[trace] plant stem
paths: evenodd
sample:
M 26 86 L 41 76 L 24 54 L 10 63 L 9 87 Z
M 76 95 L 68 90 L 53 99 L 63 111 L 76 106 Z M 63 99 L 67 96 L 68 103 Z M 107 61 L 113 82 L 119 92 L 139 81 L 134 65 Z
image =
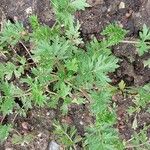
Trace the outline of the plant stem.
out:
M 2 119 L 0 123 L 1 124 L 2 124 L 6 116 L 5 114 L 2 118 Z
M 78 88 L 68 81 L 66 81 L 64 82 L 71 86 L 75 89 L 82 93 L 82 94 L 90 103 L 92 100 L 86 90 L 82 88 Z
M 14 130 L 17 134 L 21 136 L 21 135 L 17 130 L 13 128 L 13 132 Z
M 138 41 L 134 40 L 136 41 L 132 40 L 134 41 L 130 40 L 123 40 L 119 43 L 132 44 L 138 44 L 142 42 L 140 41 L 136 40 Z M 150 42 L 142 41 L 145 43 L 149 45 L 150 45 Z
M 90 102 L 92 102 L 92 100 L 90 96 L 89 95 L 86 90 L 81 88 L 81 91 L 80 91 L 86 99 Z
M 73 141 L 67 133 L 63 130 L 62 129 L 63 132 L 72 143 L 75 143 Z M 76 148 L 74 144 L 73 145 L 74 150 L 76 150 Z
M 1 55 L 7 59 L 6 55 L 4 53 L 0 52 Z
M 141 42 L 135 41 L 124 40 L 122 41 L 121 42 L 121 43 L 132 44 L 139 44 Z
M 137 145 L 128 145 L 124 148 L 134 148 L 144 146 L 145 144 L 149 144 L 150 142 L 150 140 L 147 141 L 141 144 Z
M 71 142 L 72 143 L 74 143 L 70 136 L 65 132 L 61 125 L 60 126 L 59 125 L 60 129 L 63 133 Z M 71 145 L 73 146 L 74 150 L 76 150 L 75 144 Z M 52 124 L 57 128 L 59 127 L 55 124 Z
M 50 94 L 57 96 L 57 93 L 47 90 L 46 92 L 48 92 Z
M 22 41 L 19 41 L 19 42 L 24 48 L 34 63 L 36 65 L 35 61 L 34 61 L 30 52 L 27 47 L 26 47 Z
M 16 113 L 12 121 L 13 124 L 15 120 L 18 115 L 18 113 Z

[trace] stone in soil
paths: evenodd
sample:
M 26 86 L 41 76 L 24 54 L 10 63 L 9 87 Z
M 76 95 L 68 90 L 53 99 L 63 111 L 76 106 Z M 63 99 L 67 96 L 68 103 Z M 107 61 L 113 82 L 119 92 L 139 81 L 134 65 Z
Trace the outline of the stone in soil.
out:
M 60 145 L 59 145 L 54 141 L 52 141 L 49 143 L 48 150 L 60 150 Z

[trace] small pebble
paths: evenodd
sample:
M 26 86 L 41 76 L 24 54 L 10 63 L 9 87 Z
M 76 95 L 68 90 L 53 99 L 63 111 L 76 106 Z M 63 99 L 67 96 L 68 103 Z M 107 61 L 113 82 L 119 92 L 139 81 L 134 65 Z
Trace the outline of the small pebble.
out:
M 125 17 L 126 15 L 126 18 L 132 17 L 131 16 L 133 12 L 131 9 L 128 13 L 126 13 Z
M 46 115 L 49 116 L 50 114 L 50 112 L 47 112 Z
M 15 15 L 13 19 L 15 20 L 13 21 L 18 21 L 18 17 L 16 16 Z
M 29 7 L 25 10 L 28 15 L 32 14 L 32 7 Z
M 126 13 L 125 17 L 126 15 L 126 18 L 128 18 L 132 15 L 130 13 Z
M 118 24 L 120 28 L 123 28 L 123 24 L 119 21 L 118 20 Z
M 13 148 L 5 148 L 5 150 L 13 150 Z
M 106 12 L 107 11 L 107 7 L 103 6 L 105 7 L 102 7 L 102 12 Z
M 54 141 L 52 141 L 49 143 L 48 150 L 60 150 L 60 145 L 59 145 Z
M 81 124 L 79 125 L 83 125 L 84 124 L 83 121 L 78 122 Z
M 42 133 L 40 133 L 36 136 L 41 137 L 42 135 Z
M 120 2 L 119 7 L 119 9 L 124 9 L 125 7 L 125 3 L 124 2 Z
M 26 122 L 22 122 L 21 124 L 23 129 L 28 130 L 29 128 L 29 124 Z

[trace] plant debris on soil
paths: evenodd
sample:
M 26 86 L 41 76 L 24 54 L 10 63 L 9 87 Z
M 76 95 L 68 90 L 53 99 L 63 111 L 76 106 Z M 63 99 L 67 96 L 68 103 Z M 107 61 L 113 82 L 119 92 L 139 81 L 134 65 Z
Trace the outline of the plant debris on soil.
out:
M 75 14 L 76 19 L 78 19 L 81 25 L 80 32 L 84 42 L 88 42 L 95 37 L 100 40 L 101 38 L 100 33 L 109 23 L 117 22 L 120 26 L 129 31 L 126 37 L 128 41 L 137 39 L 139 32 L 142 28 L 143 24 L 150 26 L 150 0 L 89 0 L 87 1 L 92 7 L 88 8 L 84 11 L 80 11 Z M 26 118 L 22 118 L 18 117 L 15 118 L 15 127 L 18 132 L 27 134 L 32 133 L 38 136 L 28 145 L 13 145 L 11 142 L 11 135 L 8 139 L 3 145 L 0 145 L 0 150 L 46 150 L 48 147 L 48 143 L 53 140 L 53 136 L 50 132 L 53 130 L 52 125 L 52 120 L 55 118 L 59 118 L 62 122 L 66 122 L 73 125 L 77 128 L 79 134 L 82 136 L 84 135 L 85 126 L 94 121 L 88 110 L 88 106 L 84 105 L 80 106 L 72 105 L 69 109 L 68 117 L 62 118 L 58 109 L 48 109 L 36 108 L 29 111 Z M 119 68 L 113 73 L 109 75 L 112 80 L 112 84 L 117 85 L 122 79 L 126 84 L 127 86 L 131 87 L 135 86 L 135 87 L 143 85 L 150 82 L 150 68 L 144 68 L 143 61 L 148 58 L 150 58 L 150 53 L 141 57 L 138 56 L 135 50 L 135 46 L 130 43 L 126 44 L 122 42 L 120 45 L 114 46 L 112 50 L 114 55 L 122 59 Z M 55 17 L 49 0 L 7 0 L 0 0 L 0 27 L 2 28 L 4 19 L 9 20 L 12 22 L 19 21 L 23 22 L 24 26 L 29 29 L 29 24 L 28 19 L 31 14 L 36 14 L 41 22 L 51 27 L 55 22 Z M 117 123 L 116 128 L 118 128 L 120 134 L 120 138 L 128 140 L 130 139 L 133 132 L 132 125 L 134 119 L 132 115 L 130 117 L 127 113 L 128 106 L 133 106 L 132 97 L 123 97 L 121 93 L 117 93 L 112 99 L 116 104 L 118 106 L 117 111 Z M 142 128 L 144 124 L 150 125 L 150 114 L 142 110 L 140 114 L 138 114 L 138 128 Z M 15 117 L 15 113 L 7 118 L 6 118 L 5 122 L 10 122 L 11 119 Z M 150 129 L 148 133 L 150 139 Z M 0 63 L 3 58 L 0 57 Z

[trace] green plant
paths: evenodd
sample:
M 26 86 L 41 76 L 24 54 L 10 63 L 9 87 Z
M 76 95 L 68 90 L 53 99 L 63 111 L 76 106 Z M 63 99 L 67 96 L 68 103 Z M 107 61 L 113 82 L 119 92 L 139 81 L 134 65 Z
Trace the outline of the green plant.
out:
M 99 150 L 99 149 L 103 150 L 107 149 L 110 150 L 108 149 L 112 150 L 110 149 L 119 150 L 123 150 L 124 148 L 124 147 L 119 138 L 118 137 L 116 132 L 114 132 L 114 129 L 109 127 L 108 125 L 108 127 L 103 124 L 101 127 L 97 128 L 93 127 L 93 128 L 92 130 L 92 126 L 90 131 L 87 131 L 91 134 L 87 135 L 87 140 L 88 144 L 87 149 L 92 150 Z
M 13 24 L 9 21 L 7 21 L 1 33 L 0 38 L 1 40 L 0 41 L 1 49 L 8 44 L 12 46 L 16 45 L 20 39 L 25 39 L 25 35 L 27 35 L 23 33 L 25 33 L 25 28 L 24 30 L 23 24 L 22 24 L 18 22 L 17 22 L 14 24 Z
M 146 52 L 148 52 L 148 51 L 150 47 L 149 48 L 149 43 L 146 41 L 150 40 L 150 30 L 144 23 L 142 32 L 139 33 L 140 39 L 140 40 L 137 46 L 138 46 L 138 52 L 140 56 L 142 55 Z
M 6 23 L 0 35 L 0 46 L 1 54 L 8 60 L 0 64 L 0 90 L 1 94 L 0 101 L 0 111 L 4 118 L 8 115 L 17 111 L 17 115 L 21 115 L 25 116 L 27 111 L 33 107 L 33 106 L 46 107 L 47 104 L 50 107 L 55 108 L 60 100 L 64 101 L 61 109 L 64 114 L 66 114 L 68 110 L 68 106 L 72 103 L 77 103 L 79 104 L 84 103 L 84 99 L 82 95 L 77 94 L 79 96 L 72 98 L 73 93 L 70 92 L 74 89 L 71 82 L 75 81 L 75 76 L 74 74 L 78 72 L 78 60 L 77 56 L 79 55 L 77 52 L 79 48 L 76 46 L 83 42 L 80 37 L 78 31 L 80 27 L 79 23 L 75 23 L 73 18 L 73 14 L 76 10 L 83 9 L 89 5 L 84 0 L 80 1 L 76 0 L 77 1 L 64 1 L 64 5 L 59 5 L 63 2 L 56 0 L 52 1 L 55 10 L 58 23 L 52 28 L 45 25 L 40 25 L 36 16 L 30 16 L 30 22 L 33 30 L 32 33 L 28 33 L 21 23 L 17 22 L 14 24 L 9 21 Z M 66 28 L 64 33 L 61 24 L 61 17 L 64 12 L 68 17 L 64 17 L 66 24 L 65 26 Z M 25 50 L 26 56 L 24 57 L 19 53 L 17 47 L 19 43 Z M 34 48 L 28 49 L 26 46 L 26 42 L 31 44 Z M 22 104 L 22 106 L 16 103 L 16 97 Z M 81 92 L 76 89 L 75 90 L 76 93 Z M 1 128 L 1 130 L 6 129 L 7 126 L 3 126 L 6 128 Z M 6 137 L 3 131 L 2 137 Z M 28 62 L 31 61 L 31 64 Z M 82 2 L 81 4 L 78 2 Z M 61 11 L 65 10 L 65 12 Z M 15 82 L 17 79 L 17 83 Z
M 141 108 L 145 108 L 148 103 L 149 103 L 150 97 L 150 84 L 147 84 L 142 87 L 139 87 L 137 93 L 138 91 L 137 97 L 136 95 L 134 103 L 138 106 L 143 107 Z
M 56 121 L 55 121 L 53 125 L 54 125 L 55 129 L 54 134 L 58 135 L 57 136 L 57 140 L 58 140 L 60 144 L 62 144 L 64 148 L 69 150 L 76 149 L 74 150 L 78 149 L 76 148 L 76 144 L 80 142 L 83 139 L 77 134 L 77 130 L 74 126 L 70 127 L 66 124 L 64 124 L 60 125 L 60 123 Z
M 136 150 L 149 149 L 150 145 L 150 142 L 147 133 L 147 129 L 148 131 L 149 126 L 144 125 L 143 129 L 140 129 L 140 131 L 138 131 L 139 127 L 138 116 L 139 118 L 140 114 L 143 110 L 149 113 L 149 108 L 146 106 L 149 104 L 150 98 L 150 84 L 147 84 L 142 87 L 135 88 L 133 89 L 136 94 L 133 99 L 134 105 L 129 107 L 127 111 L 130 116 L 134 117 L 134 119 L 132 123 L 132 127 L 134 130 L 133 134 L 132 135 L 131 139 L 125 142 L 125 147 L 128 148 L 132 148 Z
M 138 113 L 148 105 L 150 100 L 150 84 L 148 84 L 144 85 L 145 86 L 130 89 L 130 93 L 132 91 L 134 91 L 135 94 L 133 98 L 134 106 L 130 106 L 128 110 L 129 115 L 132 115 L 134 112 Z
M 77 104 L 90 103 L 90 112 L 95 118 L 95 123 L 88 127 L 87 128 L 85 143 L 85 148 L 91 150 L 120 150 L 124 149 L 124 146 L 119 138 L 117 131 L 113 127 L 116 122 L 115 107 L 113 109 L 111 98 L 117 88 L 110 85 L 111 80 L 107 74 L 114 71 L 118 66 L 119 59 L 114 56 L 111 51 L 111 47 L 120 43 L 127 32 L 116 24 L 111 24 L 106 27 L 101 34 L 105 37 L 101 42 L 94 38 L 90 43 L 83 43 L 79 30 L 81 25 L 75 19 L 73 15 L 77 10 L 83 10 L 87 7 L 89 7 L 85 0 L 63 0 L 52 0 L 52 4 L 56 15 L 56 22 L 51 28 L 45 25 L 41 25 L 36 16 L 31 16 L 29 20 L 33 31 L 30 33 L 24 28 L 22 24 L 18 22 L 13 25 L 9 20 L 0 34 L 0 52 L 7 59 L 0 64 L 0 112 L 4 117 L 15 112 L 19 115 L 25 116 L 27 111 L 35 107 L 44 107 L 55 108 L 59 106 L 63 116 L 66 115 L 70 105 L 75 103 Z M 81 139 L 78 135 L 76 128 L 65 125 L 61 125 L 57 122 L 54 122 L 55 132 L 58 141 L 67 149 L 76 149 L 76 145 Z M 6 139 L 10 130 L 10 125 L 0 125 L 0 140 L 2 141 Z M 15 144 L 25 143 L 29 141 L 28 137 L 15 135 L 13 141 Z M 149 32 L 145 26 L 140 36 L 144 45 L 149 36 Z M 145 52 L 147 52 L 143 45 L 139 45 L 139 54 L 141 55 Z M 149 97 L 145 96 L 144 100 L 140 100 L 140 106 L 144 106 Z M 123 92 L 125 85 L 123 82 L 118 85 Z M 24 51 L 25 52 L 20 53 L 17 48 L 20 44 Z M 145 93 L 145 86 L 139 92 L 139 94 Z M 23 105 L 18 105 L 15 100 L 17 98 Z M 85 45 L 84 50 L 79 46 L 81 43 Z
M 86 2 L 86 0 L 73 0 L 75 1 L 67 0 L 63 0 L 63 2 L 60 0 L 52 0 L 53 7 L 56 15 L 57 20 L 59 23 L 63 23 L 65 27 L 66 26 L 70 26 L 71 28 L 70 23 L 71 25 L 74 21 L 74 19 L 73 14 L 78 10 L 85 10 L 85 7 L 89 7 L 89 6 Z
M 12 126 L 10 125 L 0 125 L 0 142 L 2 142 L 6 140 L 9 135 L 9 133 L 11 130 Z
M 132 135 L 131 139 L 125 142 L 125 147 L 129 149 L 129 148 L 131 149 L 140 150 L 144 150 L 142 149 L 147 150 L 149 150 L 150 146 L 150 141 L 147 135 L 147 128 L 148 130 L 149 126 L 144 126 L 144 128 L 138 132 L 138 133 L 134 131 L 133 135 Z
M 12 138 L 12 143 L 17 145 L 18 144 L 24 145 L 29 143 L 33 141 L 35 138 L 35 136 L 31 134 L 24 135 L 20 135 L 14 134 Z
M 144 62 L 144 67 L 148 66 L 150 69 L 150 59 L 146 60 Z

